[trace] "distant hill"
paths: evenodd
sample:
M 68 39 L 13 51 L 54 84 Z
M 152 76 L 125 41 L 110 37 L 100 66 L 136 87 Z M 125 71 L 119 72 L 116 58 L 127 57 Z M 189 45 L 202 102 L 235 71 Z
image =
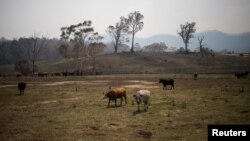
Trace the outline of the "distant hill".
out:
M 203 35 L 205 36 L 205 40 L 204 40 L 208 47 L 209 47 L 217 51 L 226 50 L 230 51 L 243 52 L 250 52 L 250 32 L 246 33 L 238 34 L 236 35 L 228 34 L 218 31 L 206 31 L 208 32 L 203 32 L 196 35 L 200 36 Z M 197 44 L 197 41 L 196 42 Z
M 223 50 L 239 52 L 250 52 L 250 32 L 239 34 L 229 34 L 225 33 L 215 30 L 210 30 L 212 31 L 208 31 L 197 33 L 195 34 L 195 38 L 190 39 L 189 49 L 194 50 L 198 48 L 198 42 L 197 37 L 202 35 L 205 36 L 204 43 L 208 45 L 206 46 L 216 51 L 223 51 Z M 135 39 L 135 43 L 139 43 L 142 46 L 148 45 L 153 43 L 156 42 L 165 42 L 167 46 L 171 47 L 175 47 L 177 49 L 184 46 L 183 42 L 180 36 L 176 35 L 164 34 L 158 34 L 160 35 L 156 35 L 146 38 L 140 38 L 136 37 Z M 105 41 L 109 40 L 108 36 Z M 131 43 L 127 44 L 130 45 L 130 44 Z

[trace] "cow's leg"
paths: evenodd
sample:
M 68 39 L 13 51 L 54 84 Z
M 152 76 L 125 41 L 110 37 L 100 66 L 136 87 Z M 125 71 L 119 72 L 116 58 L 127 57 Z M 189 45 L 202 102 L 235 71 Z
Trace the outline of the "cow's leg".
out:
M 144 102 L 144 108 L 146 112 L 148 108 L 147 103 L 148 102 Z
M 117 99 L 115 99 L 115 106 L 117 106 Z
M 125 94 L 124 96 L 125 100 L 125 104 L 127 104 L 127 98 Z
M 140 110 L 140 104 L 136 104 L 138 105 L 138 113 Z
M 121 97 L 121 104 L 119 105 L 122 105 L 123 97 Z
M 109 98 L 108 106 L 107 107 L 111 106 L 110 105 L 110 102 L 111 100 Z

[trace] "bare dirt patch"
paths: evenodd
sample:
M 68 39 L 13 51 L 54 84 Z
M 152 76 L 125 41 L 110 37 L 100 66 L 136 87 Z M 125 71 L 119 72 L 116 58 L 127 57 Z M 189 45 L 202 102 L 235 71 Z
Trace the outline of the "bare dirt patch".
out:
M 11 87 L 17 87 L 17 85 L 1 85 L 0 88 Z
M 133 80 L 129 80 L 126 82 L 130 83 L 134 83 L 133 84 L 129 84 L 124 86 L 124 87 L 129 88 L 139 88 L 143 89 L 150 88 L 156 88 L 160 87 L 156 85 L 158 83 L 154 82 L 147 81 Z
M 29 83 L 28 86 L 40 85 L 43 86 L 51 86 L 68 85 L 99 85 L 104 84 L 111 83 L 111 81 L 97 80 L 99 81 L 62 81 L 47 83 Z M 122 83 L 127 85 L 123 85 L 124 87 L 129 88 L 157 88 L 159 87 L 156 82 L 145 81 L 135 80 L 126 80 L 128 81 L 123 81 Z M 11 84 L 9 85 L 0 85 L 0 88 L 11 87 L 15 87 L 18 85 Z
M 74 84 L 87 85 L 87 84 L 90 85 L 94 85 L 100 83 L 106 83 L 110 81 L 61 81 L 59 82 L 54 82 L 46 84 L 42 84 L 42 85 L 47 86 L 55 86 L 59 85 Z

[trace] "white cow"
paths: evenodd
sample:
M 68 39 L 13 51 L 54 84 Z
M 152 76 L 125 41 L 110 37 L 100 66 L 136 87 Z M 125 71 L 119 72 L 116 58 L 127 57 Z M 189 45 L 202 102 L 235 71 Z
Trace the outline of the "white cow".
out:
M 150 95 L 150 91 L 148 90 L 140 90 L 134 95 L 133 95 L 135 99 L 135 100 L 137 103 L 138 107 L 138 111 L 140 111 L 140 103 L 142 103 L 143 101 L 145 110 L 146 112 L 148 108 L 148 106 Z

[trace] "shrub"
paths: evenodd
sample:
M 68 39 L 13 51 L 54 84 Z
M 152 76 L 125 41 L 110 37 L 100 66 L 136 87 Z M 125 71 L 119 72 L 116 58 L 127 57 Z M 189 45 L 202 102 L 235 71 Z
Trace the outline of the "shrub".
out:
M 15 63 L 15 71 L 20 73 L 24 75 L 27 75 L 32 73 L 32 64 L 28 61 L 24 59 Z

